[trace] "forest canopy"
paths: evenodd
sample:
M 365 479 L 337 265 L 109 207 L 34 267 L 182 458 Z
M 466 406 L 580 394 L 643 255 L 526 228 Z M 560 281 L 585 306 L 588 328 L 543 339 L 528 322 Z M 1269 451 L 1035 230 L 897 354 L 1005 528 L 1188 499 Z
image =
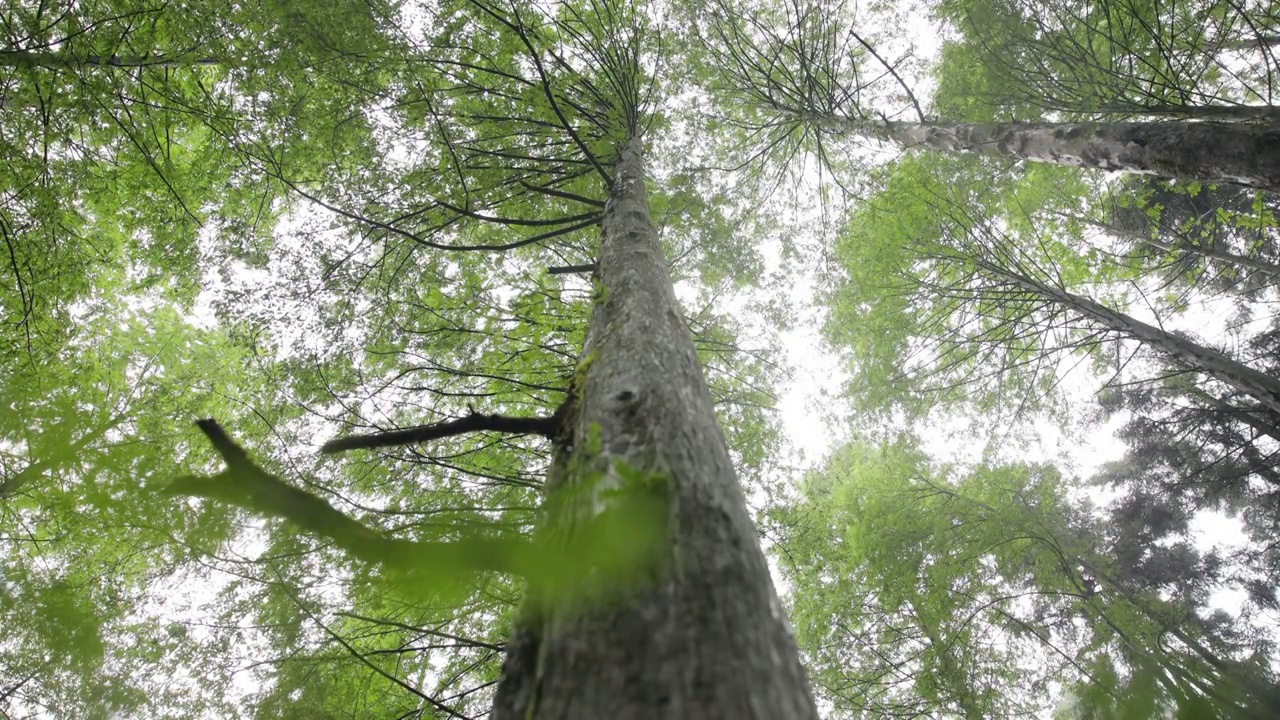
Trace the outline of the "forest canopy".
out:
M 430 0 L 17 2 L 0 12 L 0 717 L 7 718 L 1108 718 L 1272 718 L 1280 715 L 1276 640 L 1280 608 L 1280 164 L 1280 6 L 1268 0 L 1008 0 L 671 2 Z

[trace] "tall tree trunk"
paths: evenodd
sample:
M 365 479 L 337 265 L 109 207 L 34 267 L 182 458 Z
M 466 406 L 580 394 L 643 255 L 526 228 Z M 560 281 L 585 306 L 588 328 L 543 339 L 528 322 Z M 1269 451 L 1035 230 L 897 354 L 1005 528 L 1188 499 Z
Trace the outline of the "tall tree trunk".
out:
M 494 702 L 492 720 L 591 720 L 708 719 L 808 719 L 817 717 L 800 662 L 732 465 L 692 343 L 670 281 L 658 236 L 648 216 L 641 138 L 634 136 L 621 154 L 606 207 L 597 269 L 598 295 L 579 366 L 570 439 L 553 464 L 549 493 L 576 488 L 591 495 L 588 505 L 597 511 L 615 501 L 602 491 L 621 482 L 616 469 L 627 468 L 626 476 L 644 474 L 662 484 L 666 519 L 659 561 L 644 580 L 635 579 L 620 596 L 596 602 L 567 601 L 562 593 L 539 605 L 535 586 L 513 634 Z M 585 467 L 601 473 L 593 482 Z
M 1113 310 L 1089 298 L 1072 293 L 987 262 L 979 261 L 978 265 L 983 269 L 1039 296 L 1073 309 L 1084 317 L 1106 328 L 1133 338 L 1158 351 L 1187 368 L 1201 372 L 1253 398 L 1274 412 L 1280 412 L 1280 380 L 1245 365 L 1214 349 L 1184 339 L 1118 311 Z
M 1132 105 L 1120 105 L 1098 108 L 1102 111 L 1133 115 L 1157 116 L 1174 118 L 1204 120 L 1220 120 L 1238 122 L 1280 122 L 1280 106 L 1268 105 L 1192 105 L 1160 104 L 1143 106 L 1138 104 Z
M 917 147 L 1104 170 L 1150 175 L 1171 179 L 1198 180 L 1211 183 L 1229 183 L 1280 192 L 1280 127 L 1269 124 L 1244 124 L 1208 121 L 1186 122 L 1047 123 L 1039 122 L 977 123 L 861 121 L 829 115 L 805 118 L 828 131 L 874 138 L 909 148 Z

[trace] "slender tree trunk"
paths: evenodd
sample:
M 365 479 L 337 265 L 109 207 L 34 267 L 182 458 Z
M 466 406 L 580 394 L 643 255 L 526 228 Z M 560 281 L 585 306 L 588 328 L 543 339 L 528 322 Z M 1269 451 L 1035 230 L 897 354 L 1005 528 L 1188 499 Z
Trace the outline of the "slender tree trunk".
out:
M 1280 412 L 1280 380 L 1245 365 L 1212 348 L 1197 344 L 1103 305 L 1089 298 L 1074 294 L 993 264 L 982 262 L 980 267 L 1042 297 L 1071 308 L 1086 318 L 1114 331 L 1134 338 L 1188 368 L 1204 373 L 1237 390 L 1250 396 L 1274 412 Z
M 1165 242 L 1153 237 L 1149 237 L 1141 233 L 1130 231 L 1105 222 L 1072 215 L 1062 215 L 1100 229 L 1114 236 L 1132 239 L 1164 252 L 1189 252 L 1230 264 L 1262 272 L 1280 279 L 1280 265 L 1223 250 L 1213 245 L 1205 245 L 1189 241 L 1177 244 Z
M 1280 442 L 1280 428 L 1268 421 L 1255 415 L 1255 411 L 1245 408 L 1240 408 L 1199 388 L 1192 388 L 1189 394 L 1221 414 L 1238 421 L 1262 435 L 1269 437 Z
M 1248 50 L 1275 47 L 1280 46 L 1280 35 L 1274 34 L 1256 34 L 1246 38 L 1223 40 L 1217 43 L 1218 49 L 1235 50 Z
M 1280 127 L 1269 124 L 1245 124 L 1209 121 L 1187 122 L 1046 123 L 977 123 L 861 121 L 827 115 L 808 119 L 828 131 L 874 138 L 909 148 L 920 147 L 947 152 L 960 152 L 1086 168 L 1216 183 L 1229 183 L 1280 192 Z
M 907 604 L 918 622 L 918 626 L 931 646 L 939 662 L 942 684 L 965 720 L 982 720 L 986 717 L 983 707 L 974 694 L 972 679 L 957 662 L 955 649 L 958 644 L 953 640 L 942 637 L 939 624 L 933 616 L 922 609 L 927 603 L 922 602 L 918 594 L 912 593 L 907 599 Z
M 1276 277 L 1280 277 L 1280 266 L 1261 260 L 1240 255 L 1223 250 L 1211 245 L 1204 245 L 1189 242 L 1177 244 L 1163 242 L 1155 238 L 1142 238 L 1143 242 L 1159 250 L 1170 252 L 1184 251 L 1214 259 L 1221 262 L 1255 270 Z
M 612 502 L 602 489 L 618 486 L 617 467 L 661 480 L 666 518 L 660 563 L 616 598 L 588 603 L 565 601 L 561 595 L 541 605 L 527 603 L 511 640 L 491 716 L 492 720 L 586 720 L 715 719 L 804 720 L 817 717 L 802 669 L 740 489 L 687 328 L 677 302 L 647 206 L 641 139 L 635 136 L 621 154 L 605 211 L 597 269 L 598 295 L 579 367 L 570 440 L 554 463 L 549 492 L 576 487 L 591 494 L 589 506 L 598 510 Z M 594 482 L 583 468 L 595 468 L 601 475 Z
M 189 67 L 218 64 L 218 59 L 207 57 L 171 57 L 163 55 L 76 55 L 59 52 L 0 51 L 0 66 L 60 68 L 76 69 L 88 66 L 123 67 Z

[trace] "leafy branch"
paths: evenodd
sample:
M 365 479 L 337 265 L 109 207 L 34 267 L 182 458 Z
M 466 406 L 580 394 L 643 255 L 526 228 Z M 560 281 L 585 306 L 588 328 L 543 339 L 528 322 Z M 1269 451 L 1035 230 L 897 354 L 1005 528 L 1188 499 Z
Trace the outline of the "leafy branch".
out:
M 409 569 L 426 568 L 457 573 L 494 572 L 517 574 L 528 564 L 530 544 L 522 540 L 473 536 L 455 541 L 414 541 L 393 539 L 336 509 L 324 499 L 292 486 L 258 466 L 239 445 L 234 442 L 214 419 L 203 419 L 196 423 L 228 466 L 224 471 L 212 476 L 189 475 L 178 478 L 164 490 L 169 495 L 201 497 L 220 501 L 270 517 L 279 517 L 328 540 L 361 560 Z

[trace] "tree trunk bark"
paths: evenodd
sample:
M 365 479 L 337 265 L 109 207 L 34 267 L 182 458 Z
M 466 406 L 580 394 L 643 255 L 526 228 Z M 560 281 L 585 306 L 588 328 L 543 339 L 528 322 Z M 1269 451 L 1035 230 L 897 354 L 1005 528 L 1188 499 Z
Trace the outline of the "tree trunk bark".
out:
M 1162 353 L 1188 368 L 1204 373 L 1235 389 L 1252 397 L 1272 411 L 1280 412 L 1280 380 L 1245 365 L 1214 349 L 1194 343 L 1120 312 L 1111 309 L 1089 298 L 1071 293 L 990 263 L 980 262 L 980 267 L 1021 287 L 1030 292 L 1073 309 L 1086 318 L 1114 331 L 1132 337 Z
M 492 720 L 616 720 L 685 719 L 817 719 L 816 710 L 712 406 L 688 330 L 678 306 L 657 234 L 648 215 L 641 139 L 634 136 L 620 155 L 605 211 L 597 271 L 598 293 L 577 375 L 570 440 L 558 451 L 548 489 L 550 495 L 572 489 L 590 495 L 583 507 L 598 514 L 620 499 L 607 491 L 622 482 L 617 468 L 646 474 L 663 485 L 665 517 L 659 564 L 614 597 L 600 602 L 574 602 L 559 594 L 540 604 L 533 583 L 509 645 L 491 716 Z
M 948 152 L 960 152 L 1094 169 L 1150 175 L 1171 179 L 1196 180 L 1209 183 L 1232 183 L 1254 188 L 1280 192 L 1280 127 L 1269 124 L 1245 124 L 1209 121 L 1187 122 L 1044 123 L 951 123 L 943 122 L 915 123 L 880 121 L 868 122 L 826 115 L 811 119 L 826 131 L 874 138 L 908 148 L 921 147 Z

